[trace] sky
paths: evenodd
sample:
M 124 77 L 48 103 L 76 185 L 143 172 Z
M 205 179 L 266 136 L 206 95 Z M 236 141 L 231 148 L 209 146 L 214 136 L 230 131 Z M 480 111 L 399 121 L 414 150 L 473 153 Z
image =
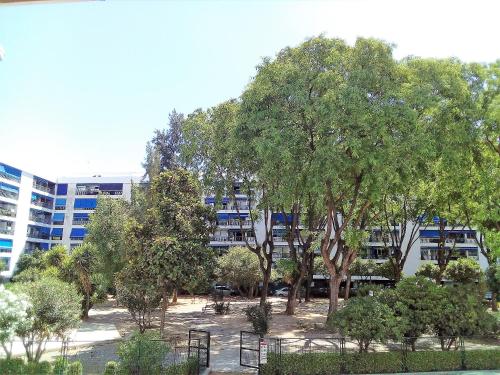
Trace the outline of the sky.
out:
M 374 37 L 395 44 L 395 58 L 411 55 L 426 57 L 456 57 L 466 61 L 491 62 L 500 58 L 499 0 L 448 1 L 407 0 L 293 1 L 141 1 L 107 0 L 40 4 L 0 5 L 0 50 L 5 51 L 0 66 L 0 161 L 49 179 L 65 176 L 90 176 L 141 175 L 146 143 L 156 129 L 166 127 L 169 113 L 174 109 L 187 114 L 198 108 L 206 108 L 240 95 L 255 73 L 255 67 L 266 56 L 274 56 L 281 48 L 298 45 L 307 38 L 321 34 L 344 39 L 351 44 L 359 37 Z

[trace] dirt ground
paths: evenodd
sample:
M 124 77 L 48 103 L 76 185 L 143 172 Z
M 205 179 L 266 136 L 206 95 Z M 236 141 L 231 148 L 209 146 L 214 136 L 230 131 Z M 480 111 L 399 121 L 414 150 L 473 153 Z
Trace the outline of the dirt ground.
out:
M 228 375 L 232 372 L 240 374 L 242 369 L 239 364 L 240 330 L 252 331 L 251 324 L 246 320 L 243 309 L 251 305 L 257 305 L 260 300 L 237 297 L 226 297 L 225 301 L 230 303 L 230 310 L 228 315 L 216 315 L 213 310 L 202 312 L 205 305 L 213 302 L 206 296 L 193 298 L 185 296 L 179 296 L 177 304 L 170 306 L 167 312 L 166 331 L 168 339 L 176 338 L 182 341 L 186 341 L 189 329 L 198 329 L 210 331 L 211 335 L 211 368 L 215 371 L 220 371 Z M 269 336 L 292 337 L 301 337 L 330 335 L 323 328 L 328 308 L 328 299 L 316 299 L 308 303 L 298 304 L 295 316 L 289 316 L 284 314 L 287 299 L 278 297 L 268 297 L 273 307 L 273 315 Z M 116 301 L 110 299 L 105 302 L 94 307 L 90 312 L 90 317 L 83 325 L 95 327 L 95 331 L 90 333 L 97 340 L 104 333 L 99 330 L 101 326 L 114 325 L 122 338 L 126 338 L 136 329 L 136 325 L 128 311 L 124 308 L 116 305 Z M 70 360 L 79 360 L 84 364 L 85 374 L 98 374 L 102 372 L 107 361 L 118 359 L 116 352 L 120 340 L 111 340 L 92 343 L 88 342 L 69 348 L 68 353 Z M 159 317 L 154 317 L 152 329 L 159 329 Z M 47 353 L 46 359 L 51 359 L 59 353 Z

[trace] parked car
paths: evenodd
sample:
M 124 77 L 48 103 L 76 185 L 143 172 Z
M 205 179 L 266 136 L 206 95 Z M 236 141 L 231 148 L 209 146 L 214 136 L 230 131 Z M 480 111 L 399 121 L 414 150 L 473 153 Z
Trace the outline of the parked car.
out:
M 227 296 L 233 295 L 234 293 L 233 289 L 229 288 L 231 287 L 220 285 L 218 285 L 214 287 L 215 294 L 216 293 L 220 295 Z
M 277 289 L 274 294 L 275 296 L 282 297 L 288 297 L 289 287 L 282 287 L 284 288 Z

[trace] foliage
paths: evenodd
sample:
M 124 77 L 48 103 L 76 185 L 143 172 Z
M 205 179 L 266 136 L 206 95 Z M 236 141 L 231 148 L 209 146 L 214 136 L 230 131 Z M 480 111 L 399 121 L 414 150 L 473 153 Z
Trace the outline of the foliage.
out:
M 460 336 L 482 335 L 495 334 L 498 332 L 498 323 L 493 315 L 489 314 L 486 308 L 482 303 L 482 293 L 478 293 L 474 285 L 462 285 L 458 286 L 443 287 L 440 300 L 436 305 L 431 325 L 433 333 L 440 338 L 441 348 L 448 351 L 457 341 Z
M 229 251 L 217 260 L 218 264 L 217 272 L 219 281 L 227 283 L 240 290 L 247 290 L 250 298 L 250 292 L 253 292 L 253 288 L 261 279 L 261 273 L 259 265 L 259 260 L 256 254 L 243 247 L 234 247 L 229 249 Z
M 43 353 L 46 341 L 53 336 L 63 337 L 67 334 L 69 330 L 76 328 L 80 322 L 80 305 L 81 297 L 74 286 L 57 279 L 44 277 L 39 280 L 28 283 L 21 283 L 14 286 L 14 292 L 26 295 L 30 304 L 28 311 L 28 317 L 17 330 L 17 335 L 22 339 L 28 360 L 37 362 Z
M 37 268 L 42 268 L 43 256 L 43 251 L 36 249 L 30 254 L 25 253 L 20 256 L 18 261 L 16 264 L 16 268 L 14 274 L 14 278 L 18 274 L 28 269 Z
M 431 280 L 438 280 L 440 271 L 438 266 L 433 263 L 427 262 L 422 264 L 418 267 L 418 268 L 415 274 L 415 276 L 420 276 L 425 277 Z
M 0 285 L 0 343 L 7 357 L 10 358 L 11 354 L 11 346 L 16 332 L 21 326 L 27 318 L 30 305 L 26 296 L 21 294 L 17 295 L 10 291 L 5 289 L 3 285 Z
M 395 316 L 392 310 L 386 305 L 371 297 L 359 297 L 350 299 L 344 308 L 334 313 L 327 322 L 330 329 L 339 330 L 342 335 L 351 337 L 358 342 L 359 352 L 367 352 L 371 342 L 376 340 L 383 342 L 391 338 L 399 337 L 406 322 Z
M 492 292 L 496 293 L 500 293 L 500 264 L 496 263 L 498 264 L 492 265 L 490 265 L 486 273 L 486 280 L 488 287 Z
M 276 263 L 276 277 L 282 279 L 283 282 L 290 284 L 295 280 L 297 276 L 296 276 L 299 271 L 295 262 L 290 259 L 286 258 L 280 258 Z
M 99 196 L 97 206 L 95 210 L 90 216 L 90 220 L 87 226 L 88 233 L 85 240 L 95 246 L 95 255 L 96 273 L 102 274 L 102 279 L 107 289 L 113 287 L 114 275 L 123 268 L 127 253 L 127 239 L 126 228 L 129 218 L 128 204 L 125 200 L 112 198 L 104 196 Z
M 247 320 L 251 322 L 253 327 L 254 332 L 262 337 L 269 332 L 269 325 L 271 318 L 272 307 L 271 303 L 267 302 L 264 306 L 256 305 L 250 306 L 244 309 Z
M 443 275 L 446 279 L 451 280 L 455 282 L 462 283 L 469 283 L 480 282 L 482 279 L 483 273 L 479 264 L 474 260 L 470 258 L 461 258 L 457 260 L 449 262 Z
M 434 321 L 440 307 L 440 303 L 443 296 L 442 289 L 433 282 L 422 277 L 408 277 L 402 279 L 396 286 L 395 290 L 386 290 L 380 295 L 379 300 L 389 306 L 397 316 L 402 317 L 405 321 L 402 332 L 407 339 L 413 350 L 417 338 L 428 331 L 430 326 Z
M 117 296 L 117 300 L 119 304 L 126 307 L 142 333 L 151 325 L 151 313 L 159 306 L 161 299 L 161 294 L 156 283 L 156 277 L 150 274 L 150 269 L 141 261 L 137 260 L 132 264 L 125 267 L 117 276 L 115 281 Z
M 163 332 L 168 295 L 169 291 L 182 288 L 200 275 L 213 274 L 215 260 L 213 251 L 208 248 L 209 234 L 213 232 L 215 219 L 215 214 L 213 210 L 202 203 L 200 186 L 195 176 L 186 170 L 178 169 L 163 172 L 154 178 L 151 185 L 151 197 L 152 207 L 150 211 L 154 225 L 152 243 L 145 250 L 145 256 L 147 260 L 151 275 L 156 275 L 163 298 L 161 320 L 161 332 Z
M 96 247 L 91 243 L 87 241 L 81 245 L 73 249 L 69 257 L 65 263 L 66 275 L 66 280 L 74 282 L 84 297 L 82 304 L 83 316 L 84 318 L 88 317 L 88 313 L 93 304 L 105 298 L 105 291 L 102 287 L 103 281 L 100 274 L 97 273 L 98 266 L 97 262 L 98 258 Z
M 105 369 L 103 375 L 117 375 L 119 367 L 119 365 L 117 362 L 113 361 L 108 361 L 105 366 Z
M 0 373 L 3 375 L 81 375 L 83 371 L 81 363 L 77 361 L 69 363 L 65 360 L 61 358 L 56 361 L 53 367 L 48 361 L 36 362 L 29 362 L 25 363 L 22 358 L 14 358 L 10 359 L 0 359 Z
M 412 373 L 438 371 L 454 371 L 462 369 L 462 353 L 458 351 L 447 352 L 431 351 L 421 351 L 407 353 L 406 362 L 407 369 L 403 367 L 404 363 L 401 352 L 396 351 L 392 352 L 375 352 L 355 354 L 323 353 L 286 354 L 278 355 L 271 352 L 268 356 L 268 363 L 263 366 L 262 375 L 269 375 L 279 373 L 285 375 L 293 375 L 297 374 L 306 375 L 329 375 L 345 373 L 358 374 L 381 373 L 393 373 L 408 372 Z M 498 369 L 500 365 L 500 354 L 497 349 L 465 350 L 465 367 L 469 370 L 483 370 Z M 343 372 L 341 365 L 345 368 Z
M 229 302 L 225 303 L 224 301 L 214 301 L 214 308 L 215 314 L 221 315 L 225 315 L 229 313 L 230 305 L 230 303 Z
M 129 340 L 125 341 L 118 347 L 117 352 L 120 359 L 120 363 L 119 367 L 120 373 L 135 375 L 144 374 L 159 374 L 166 354 L 168 353 L 169 349 L 165 342 L 160 340 L 159 335 L 153 332 L 146 332 L 144 333 L 134 332 Z
M 197 358 L 189 358 L 188 360 L 180 364 L 170 365 L 164 369 L 162 375 L 188 375 L 197 374 L 199 366 Z

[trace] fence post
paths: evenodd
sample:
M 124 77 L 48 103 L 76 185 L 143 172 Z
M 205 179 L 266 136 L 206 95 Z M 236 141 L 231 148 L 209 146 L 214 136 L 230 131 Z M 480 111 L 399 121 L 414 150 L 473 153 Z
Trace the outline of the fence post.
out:
M 408 372 L 407 353 L 408 355 L 408 339 L 404 338 L 403 339 L 401 344 L 402 354 L 401 362 L 402 366 L 402 372 Z
M 461 337 L 459 339 L 459 344 L 461 352 L 461 368 L 462 370 L 466 370 L 466 357 L 465 348 L 464 339 L 465 338 Z
M 346 338 L 342 337 L 340 339 L 340 372 L 344 374 L 348 372 L 347 370 L 345 358 L 345 339 Z
M 278 338 L 279 352 L 279 357 L 278 366 L 279 366 L 278 370 L 278 374 L 281 375 L 282 373 L 282 339 L 280 338 Z

